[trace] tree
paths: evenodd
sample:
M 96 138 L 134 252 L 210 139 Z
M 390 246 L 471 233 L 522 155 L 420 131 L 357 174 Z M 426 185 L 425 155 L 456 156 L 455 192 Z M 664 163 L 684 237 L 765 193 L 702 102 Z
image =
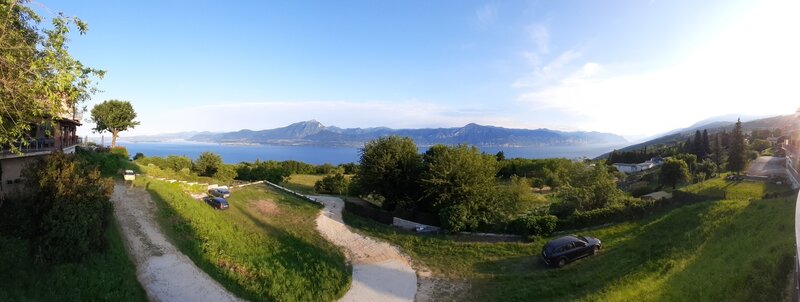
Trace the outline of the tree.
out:
M 769 141 L 762 139 L 754 139 L 750 144 L 750 148 L 755 151 L 762 152 L 767 149 L 771 147 L 772 145 Z
M 177 172 L 182 170 L 185 168 L 191 169 L 193 164 L 191 159 L 185 156 L 170 155 L 165 158 L 166 164 L 170 169 Z
M 77 112 L 79 105 L 96 92 L 95 82 L 103 77 L 104 71 L 84 66 L 81 62 L 74 59 L 67 50 L 69 31 L 76 27 L 80 35 L 86 34 L 87 26 L 80 18 L 66 16 L 60 13 L 52 20 L 52 28 L 41 27 L 42 19 L 33 10 L 23 4 L 28 1 L 4 0 L 0 3 L 0 148 L 19 154 L 19 148 L 29 144 L 31 130 L 38 124 L 53 125 L 70 111 Z M 6 195 L 0 193 L 0 207 Z M 0 162 L 0 178 L 2 178 L 2 166 Z
M 693 175 L 697 170 L 697 165 L 698 159 L 695 154 L 682 153 L 674 156 L 675 159 L 681 160 L 685 162 L 687 166 L 689 173 Z
M 210 152 L 202 152 L 199 156 L 193 165 L 193 170 L 198 173 L 199 176 L 213 177 L 217 172 L 223 164 L 222 158 L 218 155 L 214 153 Z
M 80 61 L 74 59 L 68 52 L 69 32 L 76 27 L 80 35 L 86 34 L 87 26 L 82 20 L 59 13 L 52 20 L 52 28 L 47 28 L 41 25 L 43 20 L 31 9 L 22 4 L 28 1 L 4 0 L 0 2 L 0 62 L 0 120 L 0 148 L 6 148 L 18 154 L 20 145 L 27 145 L 32 126 L 36 123 L 53 123 L 71 111 L 78 110 L 78 105 L 87 99 L 96 92 L 95 82 L 103 77 L 104 71 L 84 66 Z
M 32 227 L 31 238 L 32 248 L 36 261 L 47 263 L 59 263 L 79 260 L 89 255 L 90 252 L 103 250 L 107 245 L 106 231 L 111 222 L 112 203 L 109 201 L 113 190 L 113 182 L 107 178 L 103 178 L 98 170 L 89 164 L 80 162 L 72 156 L 58 152 L 32 163 L 25 168 L 22 173 L 26 180 L 25 184 L 31 209 L 28 221 Z
M 703 144 L 702 135 L 700 131 L 696 130 L 693 143 L 693 150 L 692 154 L 695 154 L 697 158 L 703 158 L 705 155 L 705 147 Z
M 742 121 L 738 120 L 734 127 L 734 129 L 730 136 L 727 167 L 731 171 L 737 174 L 744 170 L 746 163 L 745 145 L 743 133 L 742 132 L 741 122 Z
M 216 179 L 226 182 L 231 181 L 236 178 L 237 174 L 237 172 L 234 166 L 222 164 L 223 165 L 220 165 L 213 177 Z
M 367 142 L 361 150 L 360 163 L 360 168 L 356 175 L 357 184 L 366 194 L 375 193 L 384 197 L 383 208 L 387 210 L 394 210 L 399 202 L 413 202 L 418 196 L 419 188 L 417 181 L 421 167 L 421 159 L 417 147 L 409 137 L 387 136 Z
M 496 153 L 496 158 L 498 162 L 506 160 L 505 159 L 505 155 L 503 151 L 501 150 Z
M 326 175 L 323 179 L 316 182 L 314 188 L 317 193 L 328 193 L 332 194 L 343 195 L 347 193 L 350 182 L 344 175 L 340 173 L 336 173 L 335 175 Z
M 682 160 L 669 158 L 665 162 L 661 167 L 660 175 L 660 179 L 662 184 L 671 186 L 674 190 L 677 184 L 688 181 L 690 176 L 689 174 L 689 170 L 685 161 Z
M 699 158 L 700 159 L 705 158 L 705 156 L 709 154 L 711 153 L 711 149 L 708 131 L 705 128 L 702 134 L 702 144 L 704 155 L 704 156 Z
M 422 189 L 421 207 L 428 211 L 438 213 L 443 223 L 448 222 L 458 226 L 450 229 L 452 231 L 467 229 L 474 229 L 483 224 L 487 224 L 494 221 L 500 216 L 503 207 L 502 200 L 496 189 L 497 160 L 494 156 L 483 154 L 475 147 L 471 147 L 464 145 L 455 146 L 435 145 L 428 150 L 423 156 L 424 169 L 420 178 L 420 185 Z M 457 215 L 452 217 L 447 215 Z
M 114 148 L 119 132 L 131 129 L 140 124 L 138 121 L 134 121 L 137 115 L 129 101 L 111 100 L 107 100 L 102 103 L 95 105 L 91 111 L 91 119 L 96 125 L 93 131 L 100 133 L 107 131 L 112 134 L 112 140 L 111 147 Z
M 717 166 L 713 161 L 706 159 L 701 162 L 701 163 L 697 165 L 697 172 L 698 176 L 702 176 L 700 181 L 703 181 L 709 178 L 714 177 L 717 171 Z
M 134 155 L 133 160 L 135 161 L 146 157 L 145 156 L 143 153 L 139 152 L 138 152 Z
M 571 208 L 583 211 L 602 208 L 622 200 L 625 194 L 617 186 L 613 176 L 609 174 L 608 169 L 604 164 L 597 164 L 589 169 L 575 175 L 568 186 L 562 187 L 557 194 L 560 199 Z

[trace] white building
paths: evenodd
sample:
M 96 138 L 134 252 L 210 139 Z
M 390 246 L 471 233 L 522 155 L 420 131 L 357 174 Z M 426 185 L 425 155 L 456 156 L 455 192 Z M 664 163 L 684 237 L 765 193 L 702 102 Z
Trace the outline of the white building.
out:
M 649 160 L 642 163 L 635 164 L 615 163 L 612 165 L 619 171 L 627 174 L 641 172 L 652 168 L 657 167 L 663 164 L 663 159 L 660 157 L 654 157 Z

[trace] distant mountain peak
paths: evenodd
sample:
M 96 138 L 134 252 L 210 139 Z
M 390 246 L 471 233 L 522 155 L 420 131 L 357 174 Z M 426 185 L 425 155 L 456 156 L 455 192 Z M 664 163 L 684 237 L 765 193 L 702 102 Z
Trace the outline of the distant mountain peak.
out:
M 420 146 L 428 146 L 436 144 L 468 144 L 477 146 L 512 147 L 535 146 L 552 146 L 559 145 L 563 146 L 609 144 L 620 144 L 628 142 L 620 136 L 608 133 L 586 132 L 566 132 L 543 129 L 530 130 L 526 129 L 513 129 L 494 126 L 485 126 L 471 123 L 459 128 L 392 129 L 384 127 L 364 128 L 341 128 L 334 126 L 325 126 L 315 120 L 294 123 L 282 128 L 254 131 L 249 133 L 240 131 L 208 135 L 196 135 L 193 140 L 212 142 L 228 142 L 291 145 L 362 146 L 367 142 L 376 138 L 389 135 L 396 135 L 410 137 Z

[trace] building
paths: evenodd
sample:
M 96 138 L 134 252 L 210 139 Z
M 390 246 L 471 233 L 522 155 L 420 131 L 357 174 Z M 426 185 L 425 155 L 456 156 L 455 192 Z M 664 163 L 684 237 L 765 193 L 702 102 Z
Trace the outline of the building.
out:
M 649 160 L 642 163 L 632 164 L 618 163 L 614 163 L 613 166 L 619 171 L 628 174 L 635 173 L 647 170 L 652 168 L 657 167 L 663 164 L 663 159 L 660 157 L 654 157 Z
M 81 125 L 82 113 L 73 108 L 68 109 L 53 124 L 49 120 L 31 124 L 31 131 L 27 136 L 27 145 L 20 142 L 15 146 L 20 149 L 21 154 L 11 152 L 8 146 L 0 146 L 0 194 L 7 194 L 19 189 L 22 183 L 21 172 L 26 164 L 41 157 L 59 150 L 65 153 L 74 153 L 77 145 L 81 143 L 81 139 L 77 135 L 77 127 Z
M 643 200 L 650 200 L 655 201 L 659 200 L 672 198 L 672 194 L 664 191 L 657 191 L 659 192 L 655 192 L 639 197 Z

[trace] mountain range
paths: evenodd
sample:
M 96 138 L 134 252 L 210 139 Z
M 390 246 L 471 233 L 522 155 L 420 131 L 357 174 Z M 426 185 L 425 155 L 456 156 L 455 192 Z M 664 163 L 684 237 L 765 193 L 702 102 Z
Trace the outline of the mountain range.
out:
M 191 141 L 219 143 L 242 144 L 303 145 L 332 146 L 360 146 L 369 141 L 382 136 L 395 135 L 411 137 L 418 146 L 428 146 L 436 144 L 468 144 L 480 147 L 517 147 L 550 146 L 605 145 L 628 143 L 623 137 L 615 134 L 595 132 L 568 132 L 545 129 L 516 129 L 479 125 L 471 123 L 461 127 L 447 128 L 393 129 L 384 127 L 368 128 L 350 128 L 346 129 L 333 126 L 326 126 L 315 120 L 295 123 L 281 128 L 262 130 L 243 130 L 219 133 L 203 132 L 187 135 L 184 139 Z

